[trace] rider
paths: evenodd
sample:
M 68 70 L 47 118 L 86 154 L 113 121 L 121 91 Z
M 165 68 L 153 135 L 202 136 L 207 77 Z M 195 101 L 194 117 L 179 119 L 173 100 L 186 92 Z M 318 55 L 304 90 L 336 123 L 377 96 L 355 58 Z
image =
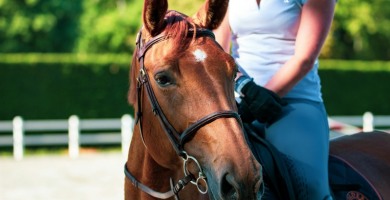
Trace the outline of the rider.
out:
M 297 193 L 297 199 L 303 200 L 307 199 L 314 200 L 331 199 L 327 171 L 329 145 L 329 129 L 327 121 L 327 115 L 321 94 L 321 87 L 318 72 L 318 56 L 329 31 L 334 12 L 335 0 L 260 0 L 230 0 L 228 12 L 222 24 L 215 32 L 218 41 L 226 52 L 230 52 L 230 43 L 232 43 L 231 52 L 237 64 L 242 67 L 237 77 L 235 91 L 240 94 L 239 108 L 244 122 L 250 122 L 258 127 L 263 127 L 266 140 L 273 144 L 287 158 L 290 173 L 292 177 L 294 189 Z M 287 105 L 282 103 L 287 101 Z

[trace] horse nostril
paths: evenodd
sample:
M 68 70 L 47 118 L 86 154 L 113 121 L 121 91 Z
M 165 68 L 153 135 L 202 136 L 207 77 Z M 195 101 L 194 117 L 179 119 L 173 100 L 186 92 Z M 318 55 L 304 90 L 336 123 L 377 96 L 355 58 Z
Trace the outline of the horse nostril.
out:
M 221 193 L 223 198 L 224 196 L 224 199 L 235 200 L 239 198 L 239 194 L 236 188 L 237 188 L 237 184 L 232 176 L 228 174 L 226 174 L 222 180 L 221 183 Z

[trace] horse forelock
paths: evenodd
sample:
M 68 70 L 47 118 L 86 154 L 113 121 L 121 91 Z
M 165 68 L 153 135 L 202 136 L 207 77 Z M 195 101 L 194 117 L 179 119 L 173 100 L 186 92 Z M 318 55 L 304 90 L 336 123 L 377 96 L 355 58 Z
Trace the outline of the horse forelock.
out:
M 169 60 L 173 60 L 179 58 L 185 51 L 188 47 L 191 42 L 197 35 L 193 35 L 190 39 L 188 36 L 188 30 L 191 28 L 195 29 L 196 25 L 192 23 L 189 17 L 179 12 L 172 10 L 167 12 L 164 19 L 165 21 L 165 26 L 162 34 L 169 36 L 170 41 L 169 46 L 165 47 L 170 51 L 166 55 L 165 59 Z M 130 89 L 128 93 L 128 101 L 131 105 L 135 105 L 136 101 L 136 88 L 137 68 L 138 64 L 137 53 L 139 50 L 137 46 L 134 50 L 131 67 L 130 78 Z M 152 38 L 144 37 L 147 40 Z M 146 41 L 143 41 L 144 44 Z
M 192 29 L 196 30 L 196 26 L 189 17 L 179 12 L 175 11 L 168 11 L 165 17 L 166 26 L 164 32 L 164 34 L 169 36 L 171 42 L 170 42 L 169 51 L 170 51 L 166 58 L 171 60 L 177 58 L 181 57 L 181 56 L 189 46 L 196 37 L 195 33 L 189 37 L 189 29 Z

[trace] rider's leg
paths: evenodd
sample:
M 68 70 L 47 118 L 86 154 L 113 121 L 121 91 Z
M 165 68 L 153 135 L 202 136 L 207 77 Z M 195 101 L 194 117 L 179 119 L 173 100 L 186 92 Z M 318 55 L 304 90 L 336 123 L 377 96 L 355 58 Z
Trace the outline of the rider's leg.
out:
M 329 142 L 329 129 L 327 119 L 327 115 L 323 103 L 298 99 L 286 99 L 289 104 L 285 106 L 283 116 L 273 124 L 266 128 L 266 139 L 276 147 L 281 152 L 286 156 L 288 165 L 293 181 L 294 188 L 298 194 L 298 199 L 302 200 L 306 199 L 311 200 L 321 200 L 330 195 L 330 191 L 328 181 L 328 164 Z

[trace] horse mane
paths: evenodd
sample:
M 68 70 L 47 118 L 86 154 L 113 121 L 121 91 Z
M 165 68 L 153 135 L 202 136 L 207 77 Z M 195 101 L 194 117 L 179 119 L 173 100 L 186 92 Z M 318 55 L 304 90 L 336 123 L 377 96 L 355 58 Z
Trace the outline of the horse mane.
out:
M 164 35 L 168 35 L 171 41 L 166 48 L 170 51 L 164 59 L 171 60 L 177 59 L 182 56 L 182 55 L 191 43 L 196 37 L 196 33 L 193 34 L 192 37 L 188 37 L 188 33 L 191 27 L 195 32 L 197 25 L 193 23 L 191 18 L 181 13 L 176 11 L 171 10 L 166 13 L 164 20 L 165 24 L 164 30 L 160 30 Z M 134 48 L 133 56 L 131 65 L 130 80 L 130 89 L 128 95 L 128 103 L 134 106 L 137 100 L 136 98 L 137 96 L 136 91 L 137 93 L 136 84 L 137 86 L 138 65 L 139 65 L 137 57 L 138 47 Z

